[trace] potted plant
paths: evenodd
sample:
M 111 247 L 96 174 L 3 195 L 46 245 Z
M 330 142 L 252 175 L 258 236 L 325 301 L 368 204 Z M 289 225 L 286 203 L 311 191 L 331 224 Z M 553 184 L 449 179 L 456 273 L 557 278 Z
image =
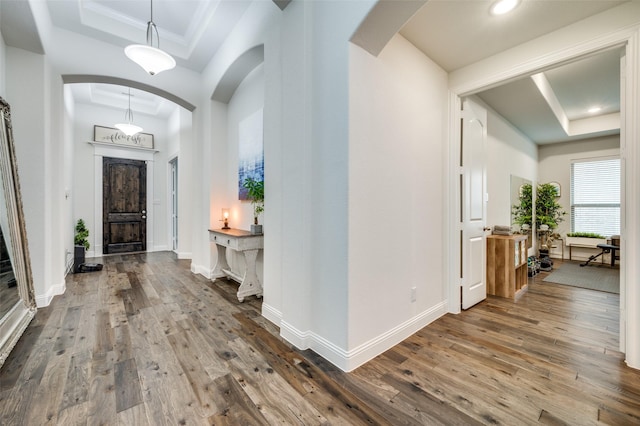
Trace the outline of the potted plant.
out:
M 599 244 L 606 244 L 607 242 L 606 237 L 596 233 L 582 232 L 574 232 L 572 233 L 567 233 L 567 237 L 566 242 L 567 246 L 580 246 L 595 247 Z
M 564 216 L 566 213 L 561 205 L 556 201 L 557 195 L 556 187 L 552 184 L 546 183 L 537 186 L 536 209 L 536 227 L 541 230 L 541 225 L 547 225 L 548 230 L 552 231 L 557 228 L 558 224 L 564 220 Z
M 90 248 L 90 244 L 88 240 L 89 232 L 83 219 L 78 219 L 75 227 L 74 246 L 74 273 L 80 272 L 81 265 L 85 263 L 85 259 L 86 251 Z
M 247 198 L 251 201 L 254 212 L 254 222 L 251 226 L 251 232 L 254 234 L 262 234 L 262 225 L 258 225 L 258 218 L 260 214 L 264 212 L 264 180 L 257 180 L 253 178 L 246 178 L 242 186 L 247 189 Z
M 540 242 L 541 256 L 549 251 L 555 235 L 554 231 L 557 227 L 559 223 L 563 221 L 566 214 L 562 207 L 557 201 L 557 189 L 556 185 L 549 183 L 537 185 L 536 208 L 536 228 L 540 231 L 544 231 L 539 234 Z

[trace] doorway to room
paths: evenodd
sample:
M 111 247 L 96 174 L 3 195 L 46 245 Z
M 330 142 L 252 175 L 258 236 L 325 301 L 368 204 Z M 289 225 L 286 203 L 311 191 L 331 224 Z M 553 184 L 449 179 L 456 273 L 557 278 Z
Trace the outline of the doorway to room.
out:
M 452 96 L 459 101 L 467 96 L 478 95 L 485 90 L 491 90 L 518 80 L 515 78 L 505 78 L 504 83 L 497 82 L 492 80 L 493 76 L 488 76 L 483 83 L 476 82 L 476 87 L 472 89 L 468 87 L 457 94 L 455 89 L 452 90 Z M 620 118 L 626 115 L 624 98 L 628 87 L 625 87 L 624 75 L 629 72 L 626 68 L 626 55 L 628 55 L 628 46 L 620 45 L 609 46 L 603 51 L 619 52 L 621 80 L 620 84 L 621 88 L 621 95 Z M 620 330 L 619 334 L 620 342 L 620 350 L 624 352 L 627 345 L 627 322 L 625 316 L 621 314 L 620 319 Z M 620 200 L 621 215 L 624 216 L 625 206 L 629 201 L 629 193 L 624 191 L 625 173 L 624 166 L 621 175 L 621 184 L 622 188 Z M 623 264 L 620 268 L 620 277 L 619 284 L 621 296 L 625 294 L 626 275 L 625 270 L 629 268 L 629 264 Z M 594 51 L 584 52 L 577 54 L 570 60 L 566 58 L 558 63 L 565 64 L 580 60 L 595 55 Z M 621 128 L 620 135 L 620 145 L 621 155 L 626 144 L 625 130 Z M 541 69 L 551 69 L 554 64 L 547 64 L 543 68 L 533 69 L 526 75 L 519 76 L 520 78 L 540 72 Z M 624 296 L 619 298 L 620 312 L 624 312 L 626 303 Z M 548 176 L 537 176 L 544 182 L 548 180 Z M 624 127 L 624 120 L 621 119 L 620 127 Z M 622 244 L 623 252 L 625 244 L 623 240 Z M 566 187 L 568 191 L 569 186 L 567 183 Z M 457 110 L 454 115 L 458 114 Z

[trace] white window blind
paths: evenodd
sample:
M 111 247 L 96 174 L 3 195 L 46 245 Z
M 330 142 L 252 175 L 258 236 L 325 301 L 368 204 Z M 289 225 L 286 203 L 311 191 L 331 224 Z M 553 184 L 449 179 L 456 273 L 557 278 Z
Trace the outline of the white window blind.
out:
M 573 162 L 571 166 L 571 231 L 597 233 L 605 236 L 620 235 L 620 158 L 609 158 L 605 159 Z

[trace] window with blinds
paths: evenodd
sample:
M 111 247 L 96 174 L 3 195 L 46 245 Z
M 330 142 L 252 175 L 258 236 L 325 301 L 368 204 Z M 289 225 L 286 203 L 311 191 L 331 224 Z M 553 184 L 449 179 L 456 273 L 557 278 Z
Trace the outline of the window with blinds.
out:
M 597 233 L 605 236 L 620 235 L 620 158 L 607 158 L 595 160 L 576 161 L 571 164 L 571 231 Z

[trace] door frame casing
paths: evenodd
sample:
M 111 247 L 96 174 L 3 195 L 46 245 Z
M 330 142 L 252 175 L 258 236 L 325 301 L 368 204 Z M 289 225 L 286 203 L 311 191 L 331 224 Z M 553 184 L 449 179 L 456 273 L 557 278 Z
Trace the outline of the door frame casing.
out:
M 102 227 L 103 221 L 103 158 L 107 157 L 145 161 L 147 166 L 147 176 L 146 180 L 147 190 L 147 220 L 146 244 L 147 252 L 154 251 L 154 230 L 153 197 L 154 192 L 153 181 L 153 171 L 155 150 L 128 149 L 123 147 L 100 144 L 93 143 L 94 147 L 94 222 L 95 226 L 92 243 L 93 253 L 89 252 L 88 256 L 102 256 L 103 250 L 103 231 Z
M 168 248 L 178 255 L 179 253 L 178 246 L 180 241 L 173 250 L 174 225 L 173 222 L 174 203 L 172 191 L 174 190 L 173 173 L 172 173 L 174 161 L 179 170 L 179 153 L 175 154 L 170 156 L 167 160 L 167 203 L 167 209 L 168 233 L 167 238 L 168 244 Z M 177 237 L 179 241 L 179 224 L 175 226 L 178 228 Z M 175 190 L 180 198 L 178 186 Z M 179 200 L 178 204 L 175 208 L 179 211 Z M 176 183 L 178 183 L 179 175 L 176 179 Z
M 640 237 L 640 196 L 638 192 L 638 183 L 640 176 L 640 148 L 633 143 L 640 138 L 640 125 L 637 121 L 640 111 L 640 27 L 634 26 L 599 37 L 522 62 L 516 66 L 493 72 L 485 72 L 485 76 L 449 87 L 449 168 L 445 183 L 449 197 L 447 204 L 449 211 L 445 217 L 449 218 L 447 250 L 450 259 L 447 265 L 448 289 L 448 307 L 450 313 L 459 313 L 460 281 L 455 274 L 460 266 L 459 249 L 459 237 L 455 220 L 450 220 L 459 210 L 460 195 L 456 183 L 458 169 L 456 165 L 459 140 L 460 103 L 462 98 L 499 85 L 572 60 L 607 49 L 619 47 L 624 48 L 626 53 L 625 81 L 621 83 L 621 89 L 626 99 L 621 116 L 620 152 L 623 163 L 623 191 L 621 199 L 621 257 L 635 260 L 640 254 L 640 245 L 636 242 Z M 631 261 L 622 263 L 620 282 L 620 350 L 626 354 L 625 363 L 634 368 L 640 368 L 640 287 L 627 285 L 631 278 L 640 277 L 640 266 Z

